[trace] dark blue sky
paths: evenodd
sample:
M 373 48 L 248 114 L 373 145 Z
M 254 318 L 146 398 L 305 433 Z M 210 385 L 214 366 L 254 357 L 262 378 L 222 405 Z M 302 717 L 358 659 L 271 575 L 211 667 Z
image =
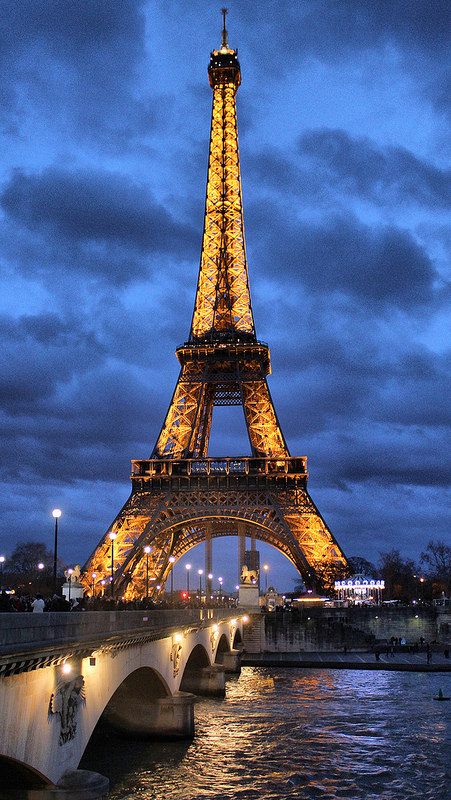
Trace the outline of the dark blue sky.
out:
M 447 161 L 446 0 L 313 0 L 230 3 L 229 42 L 239 49 L 243 81 L 237 97 L 250 280 L 258 335 L 272 346 L 271 390 L 291 453 L 309 456 L 310 491 L 346 553 L 377 559 L 379 551 L 397 547 L 415 559 L 429 539 L 449 537 L 449 360 L 446 331 L 448 283 L 450 173 Z M 8 555 L 18 540 L 52 540 L 51 508 L 61 506 L 61 552 L 69 562 L 84 561 L 129 494 L 129 459 L 150 455 L 179 372 L 173 351 L 188 335 L 199 263 L 211 103 L 206 70 L 210 50 L 220 44 L 220 8 L 210 2 L 2 0 L 0 19 L 1 120 L 0 267 L 2 271 L 0 393 L 2 425 L 0 551 Z M 239 421 L 219 413 L 213 441 L 215 452 L 243 453 Z M 295 573 L 284 559 L 263 548 L 277 586 L 289 589 Z M 216 571 L 227 572 L 227 541 L 217 547 Z M 200 566 L 202 557 L 193 551 L 189 560 Z

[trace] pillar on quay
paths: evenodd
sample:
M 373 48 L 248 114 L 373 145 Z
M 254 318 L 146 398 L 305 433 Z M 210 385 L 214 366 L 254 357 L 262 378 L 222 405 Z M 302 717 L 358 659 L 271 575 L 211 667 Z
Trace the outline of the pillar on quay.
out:
M 195 671 L 185 673 L 183 680 L 183 689 L 188 692 L 201 696 L 218 697 L 225 697 L 225 671 L 223 665 L 214 664 L 212 665 L 203 667 Z
M 241 653 L 239 650 L 235 649 L 223 654 L 222 665 L 226 674 L 240 674 L 241 670 Z
M 68 770 L 63 775 L 56 785 L 36 790 L 28 790 L 24 796 L 29 800 L 107 800 L 109 789 L 109 779 L 98 773 L 86 770 Z
M 192 738 L 194 734 L 194 695 L 187 692 L 176 692 L 173 696 L 158 697 L 152 702 L 143 703 L 142 699 L 129 697 L 126 704 L 105 709 L 104 715 L 107 721 L 115 728 L 124 733 L 142 737 L 175 738 Z

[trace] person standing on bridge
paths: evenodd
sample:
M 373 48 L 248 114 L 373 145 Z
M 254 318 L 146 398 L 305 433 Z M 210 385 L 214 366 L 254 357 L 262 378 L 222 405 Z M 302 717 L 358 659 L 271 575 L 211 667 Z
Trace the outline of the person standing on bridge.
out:
M 42 613 L 44 612 L 45 602 L 42 596 L 43 595 L 37 594 L 36 599 L 32 602 L 31 607 L 32 605 L 32 611 L 35 613 Z

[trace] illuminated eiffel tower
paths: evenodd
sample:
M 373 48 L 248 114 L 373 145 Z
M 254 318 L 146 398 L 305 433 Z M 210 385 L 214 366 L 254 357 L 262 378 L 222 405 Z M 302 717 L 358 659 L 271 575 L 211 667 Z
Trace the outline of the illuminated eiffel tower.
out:
M 228 46 L 225 9 L 221 48 L 212 52 L 208 72 L 213 98 L 203 240 L 197 290 L 189 340 L 176 350 L 181 370 L 167 414 L 150 459 L 132 461 L 132 494 L 85 565 L 83 580 L 88 591 L 101 592 L 100 583 L 112 580 L 116 596 L 142 597 L 147 588 L 153 596 L 162 591 L 174 562 L 194 546 L 213 537 L 228 535 L 250 536 L 268 542 L 287 556 L 307 582 L 312 582 L 328 567 L 344 567 L 346 559 L 307 491 L 306 457 L 291 457 L 274 408 L 266 378 L 271 373 L 269 347 L 256 338 L 250 295 L 245 245 L 235 97 L 242 77 L 236 51 Z M 208 458 L 208 452 L 213 406 L 237 406 L 243 407 L 252 457 Z

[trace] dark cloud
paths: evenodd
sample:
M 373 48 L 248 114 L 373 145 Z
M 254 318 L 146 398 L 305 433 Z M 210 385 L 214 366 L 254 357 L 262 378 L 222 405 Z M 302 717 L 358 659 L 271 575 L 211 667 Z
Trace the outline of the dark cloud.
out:
M 0 364 L 0 407 L 9 414 L 14 416 L 39 412 L 43 407 L 40 403 L 53 396 L 59 384 L 68 382 L 95 367 L 105 358 L 105 351 L 92 326 L 87 326 L 75 318 L 63 320 L 53 314 L 46 314 L 27 316 L 17 319 L 5 316 L 0 319 L 3 357 Z
M 95 481 L 100 474 L 104 481 L 126 480 L 128 468 L 123 471 L 127 458 L 148 456 L 157 436 L 163 415 L 161 400 L 155 398 L 149 384 L 136 370 L 120 365 L 99 364 L 91 369 L 73 369 L 74 380 L 69 381 L 68 372 L 62 373 L 61 363 L 56 362 L 51 373 L 51 353 L 47 365 L 42 367 L 43 381 L 48 384 L 47 392 L 36 390 L 36 375 L 34 370 L 29 371 L 29 379 L 34 388 L 34 395 L 28 394 L 22 385 L 13 386 L 17 399 L 12 409 L 7 402 L 3 403 L 2 480 L 30 476 L 35 480 L 68 484 L 83 480 Z
M 291 291 L 296 291 L 296 285 L 304 286 L 314 293 L 328 292 L 349 293 L 365 304 L 379 304 L 407 309 L 429 303 L 433 295 L 434 267 L 425 250 L 415 241 L 410 233 L 392 226 L 369 226 L 363 224 L 349 214 L 345 217 L 325 219 L 317 224 L 297 221 L 292 214 L 281 217 L 276 205 L 266 203 L 254 208 L 251 219 L 257 234 L 256 257 L 268 275 L 277 277 L 291 284 Z
M 173 251 L 177 241 L 193 238 L 192 232 L 176 223 L 171 216 L 143 187 L 133 183 L 128 177 L 97 170 L 68 172 L 53 167 L 38 175 L 26 175 L 18 170 L 2 193 L 1 202 L 4 209 L 14 220 L 32 229 L 49 229 L 56 235 L 76 240 L 99 241 L 112 241 L 145 250 L 162 252 Z
M 9 244 L 12 256 L 28 270 L 39 270 L 43 262 L 55 271 L 81 272 L 95 274 L 119 284 L 138 279 L 149 271 L 151 255 L 177 255 L 185 259 L 196 252 L 198 240 L 192 228 L 175 220 L 169 212 L 141 185 L 127 177 L 101 170 L 80 171 L 74 172 L 52 167 L 37 175 L 27 175 L 17 169 L 1 194 L 1 204 L 8 218 L 13 224 Z M 18 230 L 17 225 L 28 231 L 25 235 Z
M 13 0 L 4 0 L 0 22 L 0 43 L 4 107 L 9 113 L 9 120 L 23 121 L 30 104 L 38 104 L 52 113 L 55 122 L 60 121 L 61 103 L 65 106 L 66 113 L 70 110 L 79 130 L 95 131 L 99 136 L 104 128 L 111 135 L 127 126 L 125 111 L 128 110 L 128 122 L 135 114 L 133 91 L 138 74 L 138 68 L 144 56 L 144 18 L 141 11 L 142 3 L 131 0 L 109 0 L 103 3 L 69 3 L 64 0 Z M 122 119 L 117 117 L 122 111 Z
M 342 130 L 321 130 L 310 131 L 304 134 L 299 141 L 300 152 L 312 158 L 316 168 L 322 171 L 325 181 L 333 181 L 337 191 L 345 192 L 385 204 L 402 203 L 410 203 L 437 208 L 445 208 L 451 204 L 451 171 L 441 169 L 420 159 L 403 147 L 378 147 L 367 138 L 354 138 Z

